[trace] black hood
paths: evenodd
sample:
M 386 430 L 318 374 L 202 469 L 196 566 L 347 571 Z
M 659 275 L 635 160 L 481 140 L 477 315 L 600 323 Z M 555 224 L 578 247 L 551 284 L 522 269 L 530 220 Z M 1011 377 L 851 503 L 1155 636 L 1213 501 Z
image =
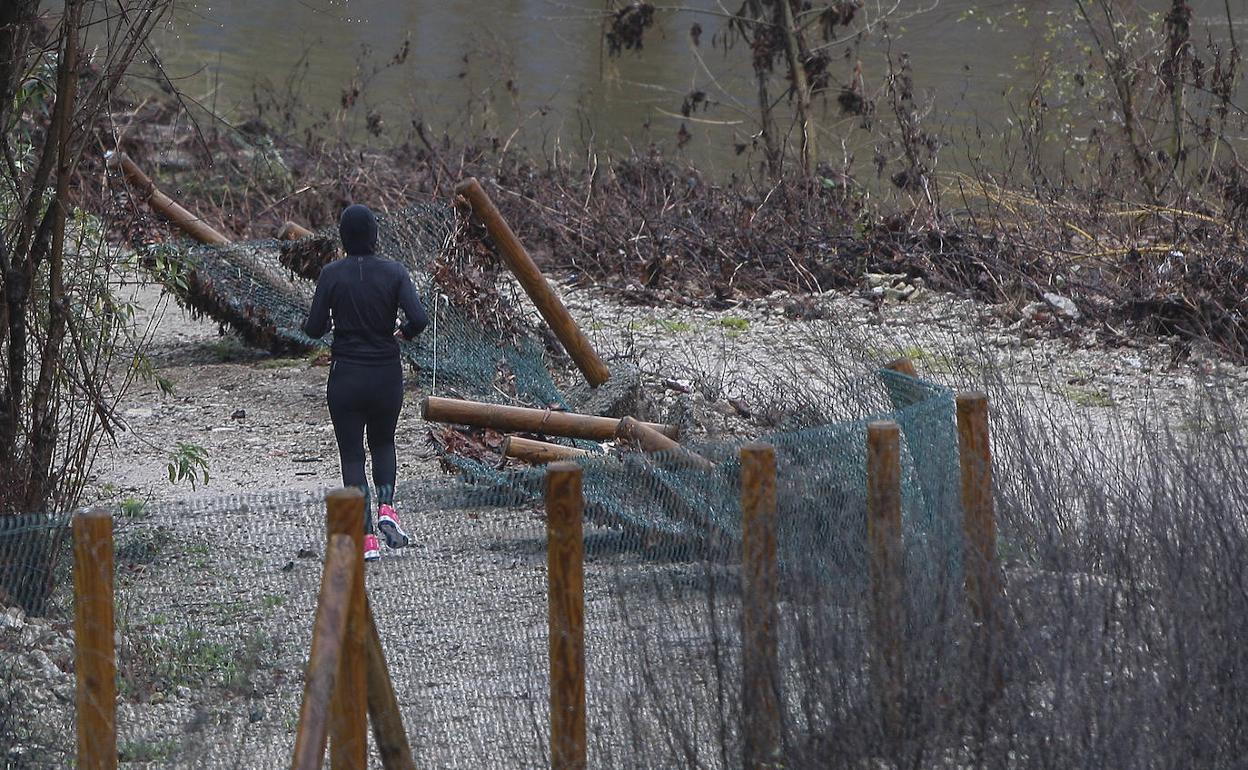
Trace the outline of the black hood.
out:
M 366 206 L 355 204 L 346 208 L 341 215 L 339 226 L 340 237 L 344 248 L 347 255 L 370 255 L 375 253 L 377 244 L 378 230 L 376 219 L 372 212 Z

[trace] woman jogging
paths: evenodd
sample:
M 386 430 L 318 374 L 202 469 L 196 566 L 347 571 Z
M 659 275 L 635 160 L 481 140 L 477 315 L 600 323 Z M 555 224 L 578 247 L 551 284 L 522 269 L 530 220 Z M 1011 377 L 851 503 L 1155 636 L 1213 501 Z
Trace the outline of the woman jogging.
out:
M 356 204 L 344 209 L 338 228 L 347 257 L 327 264 L 320 274 L 304 332 L 315 340 L 333 329 L 327 402 L 339 450 L 343 485 L 360 488 L 365 494 L 364 560 L 378 560 L 380 551 L 374 525 L 365 470 L 365 433 L 372 460 L 372 474 L 379 505 L 376 524 L 390 548 L 397 549 L 410 544 L 393 508 L 396 466 L 395 432 L 403 398 L 403 376 L 398 339 L 411 340 L 427 326 L 427 315 L 404 265 L 375 255 L 378 229 L 374 215 L 366 206 Z M 401 308 L 407 321 L 396 329 L 397 311 Z

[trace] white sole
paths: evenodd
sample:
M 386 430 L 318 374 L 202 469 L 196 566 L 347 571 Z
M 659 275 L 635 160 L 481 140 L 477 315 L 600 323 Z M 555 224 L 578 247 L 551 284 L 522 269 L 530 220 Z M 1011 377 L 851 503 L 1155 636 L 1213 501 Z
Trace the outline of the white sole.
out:
M 387 520 L 383 520 L 378 523 L 377 528 L 382 534 L 388 547 L 392 549 L 398 549 L 406 547 L 410 544 L 410 538 L 398 528 L 395 522 Z

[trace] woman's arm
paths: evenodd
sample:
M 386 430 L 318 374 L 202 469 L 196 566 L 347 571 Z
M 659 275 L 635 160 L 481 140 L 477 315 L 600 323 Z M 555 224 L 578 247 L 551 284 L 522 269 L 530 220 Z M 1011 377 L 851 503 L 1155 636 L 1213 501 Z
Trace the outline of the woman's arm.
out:
M 402 310 L 407 319 L 407 323 L 401 325 L 399 330 L 404 340 L 411 340 L 423 331 L 428 324 L 428 315 L 416 291 L 408 273 L 404 270 L 402 275 L 399 296 L 399 303 Z
M 330 323 L 330 293 L 328 280 L 318 280 L 308 317 L 303 327 L 304 333 L 309 337 L 315 339 L 322 337 L 329 331 Z

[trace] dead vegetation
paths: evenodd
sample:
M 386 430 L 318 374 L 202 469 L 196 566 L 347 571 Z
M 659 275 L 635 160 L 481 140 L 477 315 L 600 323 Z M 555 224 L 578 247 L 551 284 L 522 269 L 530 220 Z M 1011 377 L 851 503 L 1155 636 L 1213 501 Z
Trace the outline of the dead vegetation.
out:
M 1110 344 L 1138 334 L 1174 337 L 1179 355 L 1191 342 L 1209 342 L 1223 357 L 1248 360 L 1248 313 L 1243 233 L 1248 185 L 1235 138 L 1246 121 L 1234 98 L 1241 78 L 1239 48 L 1184 15 L 1181 1 L 1158 24 L 1098 0 L 1084 4 L 1055 31 L 1093 44 L 1094 57 L 1073 66 L 1053 63 L 1019 109 L 1016 130 L 960 149 L 969 159 L 963 172 L 941 172 L 940 157 L 952 143 L 926 124 L 933 106 L 913 90 L 906 56 L 892 57 L 875 87 L 860 62 L 850 68 L 839 90 L 820 80 L 819 96 L 863 117 L 863 127 L 878 134 L 874 181 L 854 165 L 790 171 L 766 178 L 717 176 L 668 157 L 656 146 L 611 159 L 589 152 L 585 162 L 533 155 L 491 135 L 452 139 L 419 122 L 363 150 L 341 132 L 298 126 L 290 94 L 258 99 L 255 118 L 233 129 L 211 121 L 200 131 L 165 98 L 148 100 L 130 112 L 123 147 L 212 224 L 235 238 L 269 237 L 287 219 L 315 228 L 331 225 L 344 204 L 357 199 L 390 211 L 430 197 L 450 200 L 454 184 L 467 175 L 478 176 L 543 268 L 558 277 L 607 284 L 636 302 L 690 302 L 720 307 L 780 289 L 792 293 L 791 313 L 799 317 L 808 312 L 802 294 L 862 287 L 864 272 L 920 277 L 931 288 L 969 294 L 995 305 L 1011 320 L 1034 321 L 1023 310 L 1047 294 L 1068 298 L 1078 312 L 1051 321 L 1053 333 L 1090 330 Z M 606 26 L 627 48 L 664 17 L 644 3 L 621 7 Z M 117 208 L 130 206 L 122 186 L 101 174 L 84 184 Z M 123 236 L 136 243 L 166 238 L 160 223 L 132 218 Z M 484 257 L 489 249 L 473 229 L 460 244 Z M 473 283 L 473 276 L 448 263 L 443 280 Z M 714 110 L 705 95 L 687 109 Z M 842 3 L 832 30 L 854 6 Z M 331 256 L 321 243 L 312 262 Z

